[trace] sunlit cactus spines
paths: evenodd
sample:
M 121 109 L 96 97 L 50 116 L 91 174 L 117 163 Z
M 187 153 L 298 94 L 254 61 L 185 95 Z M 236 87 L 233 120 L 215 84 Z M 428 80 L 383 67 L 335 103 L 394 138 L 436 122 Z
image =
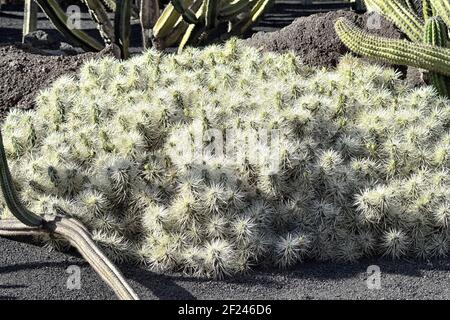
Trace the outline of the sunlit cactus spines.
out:
M 305 66 L 292 54 L 260 53 L 233 40 L 222 45 L 196 49 L 188 48 L 181 55 L 162 54 L 152 50 L 123 62 L 108 58 L 86 62 L 76 77 L 63 77 L 39 94 L 36 111 L 13 110 L 7 117 L 2 127 L 7 155 L 18 194 L 34 212 L 70 215 L 87 225 L 98 243 L 113 260 L 138 263 L 157 271 L 177 271 L 218 278 L 248 271 L 263 264 L 286 268 L 310 259 L 321 260 L 353 261 L 367 255 L 383 255 L 398 258 L 408 255 L 421 258 L 447 255 L 449 246 L 450 210 L 450 101 L 439 96 L 432 87 L 410 88 L 395 71 L 366 63 L 346 55 L 335 70 L 318 70 Z M 58 239 L 43 239 L 59 249 Z M 11 216 L 3 203 L 1 218 Z

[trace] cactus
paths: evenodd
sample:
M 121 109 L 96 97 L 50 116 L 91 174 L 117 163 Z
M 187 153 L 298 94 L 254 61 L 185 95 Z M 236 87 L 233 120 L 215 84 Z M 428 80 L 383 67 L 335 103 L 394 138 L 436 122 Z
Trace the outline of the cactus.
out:
M 9 169 L 3 144 L 2 136 L 0 131 L 0 178 L 3 197 L 8 209 L 18 220 L 0 220 L 0 235 L 12 237 L 14 236 L 33 235 L 59 235 L 71 243 L 91 265 L 100 276 L 115 292 L 120 299 L 138 299 L 138 297 L 126 281 L 120 272 L 101 251 L 93 241 L 89 233 L 84 226 L 76 220 L 67 217 L 53 216 L 42 217 L 32 212 L 25 207 L 19 199 Z
M 117 58 L 128 58 L 129 54 L 130 19 L 133 14 L 136 15 L 132 0 L 82 0 L 87 7 L 92 18 L 97 24 L 101 35 L 104 41 L 103 45 L 82 31 L 74 28 L 69 23 L 69 19 L 56 0 L 51 0 L 47 1 L 41 0 L 35 0 L 55 26 L 60 32 L 75 44 L 87 51 L 99 51 L 103 49 L 105 45 L 116 44 L 120 49 L 120 53 Z M 139 17 L 141 21 L 144 48 L 148 48 L 149 44 L 148 39 L 148 31 L 152 26 L 155 19 L 155 15 L 159 15 L 159 6 L 157 0 L 143 0 L 140 7 Z M 108 9 L 115 12 L 114 24 L 112 24 L 108 16 Z
M 124 61 L 107 58 L 87 62 L 76 77 L 64 76 L 39 94 L 35 111 L 12 110 L 2 125 L 5 148 L 19 196 L 34 213 L 47 212 L 78 219 L 92 233 L 95 241 L 113 261 L 131 261 L 162 271 L 177 271 L 217 278 L 249 271 L 254 266 L 263 264 L 287 268 L 308 259 L 352 261 L 371 254 L 385 254 L 394 258 L 407 256 L 430 257 L 448 254 L 450 218 L 450 170 L 449 100 L 439 97 L 432 87 L 411 88 L 392 70 L 369 64 L 346 55 L 335 70 L 314 69 L 306 66 L 293 54 L 262 53 L 233 39 L 222 45 L 208 46 L 202 49 L 186 48 L 181 55 L 161 53 L 153 49 Z M 3 218 L 10 216 L 7 206 L 1 201 Z M 45 237 L 47 245 L 59 245 Z
M 437 17 L 433 17 L 428 19 L 425 26 L 425 30 L 424 43 L 434 46 L 440 47 L 447 48 L 449 42 L 447 29 L 442 19 Z M 435 72 L 431 72 L 430 77 L 431 82 L 438 91 L 442 95 L 450 97 L 450 78 Z
M 178 45 L 180 51 L 188 44 L 199 44 L 212 39 L 218 38 L 227 38 L 245 33 L 269 7 L 273 2 L 273 0 L 237 0 L 231 1 L 209 0 L 171 0 L 169 5 L 165 9 L 160 18 L 155 25 L 154 31 L 155 39 L 159 44 L 159 48 L 163 48 Z
M 450 89 L 450 44 L 448 37 L 450 30 L 450 6 L 447 0 L 422 0 L 421 5 L 421 10 L 417 10 L 417 6 L 408 1 L 395 0 L 391 1 L 375 0 L 365 0 L 367 7 L 371 10 L 375 10 L 389 19 L 408 37 L 410 41 L 402 40 L 392 40 L 371 35 L 359 29 L 352 23 L 342 18 L 337 21 L 335 26 L 337 34 L 347 47 L 356 53 L 381 60 L 390 63 L 421 68 L 430 71 L 430 81 L 441 95 L 449 97 Z M 430 16 L 434 14 L 438 16 Z
M 360 30 L 352 23 L 341 18 L 336 23 L 336 32 L 346 46 L 356 53 L 375 58 L 391 63 L 416 67 L 430 71 L 430 81 L 441 95 L 449 97 L 450 83 L 449 71 L 450 67 L 450 43 L 448 39 L 450 24 L 450 8 L 446 0 L 422 0 L 420 9 L 409 1 L 393 0 L 395 1 L 366 0 L 367 7 L 380 13 L 386 17 L 402 30 L 411 41 L 393 40 L 374 36 Z M 436 17 L 430 16 L 437 13 Z
M 158 0 L 140 0 L 140 4 L 138 16 L 140 20 L 144 50 L 151 46 L 151 38 L 159 49 L 177 45 L 181 51 L 187 44 L 202 44 L 211 41 L 245 33 L 258 19 L 271 4 L 274 0 L 235 0 L 231 1 L 213 0 L 172 0 L 165 8 L 160 17 L 160 5 Z M 114 44 L 120 48 L 120 58 L 129 58 L 130 18 L 136 15 L 132 0 L 82 0 L 88 8 L 92 18 L 97 24 L 105 45 Z M 56 0 L 45 1 L 41 0 L 36 1 L 59 31 L 75 44 L 88 51 L 100 51 L 104 46 L 82 31 L 72 28 L 68 22 L 68 18 Z M 108 17 L 108 10 L 115 11 L 115 16 L 113 24 Z

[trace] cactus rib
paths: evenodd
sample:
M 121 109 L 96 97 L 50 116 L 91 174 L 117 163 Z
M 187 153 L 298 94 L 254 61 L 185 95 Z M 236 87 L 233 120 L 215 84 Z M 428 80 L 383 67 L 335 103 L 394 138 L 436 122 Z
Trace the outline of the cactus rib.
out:
M 98 29 L 106 44 L 110 44 L 115 42 L 114 29 L 108 16 L 106 9 L 101 1 L 97 0 L 82 0 L 88 8 L 90 14 L 93 19 L 98 25 Z
M 428 18 L 426 25 L 424 39 L 424 43 L 429 44 L 435 46 L 443 47 L 447 47 L 448 43 L 448 38 L 447 29 L 443 20 L 439 17 Z M 435 72 L 430 72 L 430 78 L 431 82 L 440 94 L 444 96 L 449 96 L 449 90 L 450 78 Z
M 426 44 L 416 43 L 412 43 L 405 40 L 395 40 L 374 36 L 358 28 L 351 22 L 341 17 L 336 23 L 335 27 L 338 35 L 347 47 L 359 54 L 378 59 L 391 63 L 411 66 L 429 70 L 450 76 L 450 49 L 438 47 Z
M 115 33 L 116 43 L 117 41 L 121 51 L 121 58 L 126 60 L 129 56 L 130 32 L 131 7 L 131 0 L 117 0 L 117 6 L 115 14 Z
M 414 42 L 421 42 L 424 30 L 424 24 L 416 14 L 410 10 L 409 10 L 407 5 L 398 0 L 389 1 L 381 0 L 366 0 L 366 3 L 369 9 L 374 10 L 386 17 L 398 27 L 404 33 L 408 36 L 408 38 Z
M 194 24 L 198 23 L 197 17 L 196 16 L 194 12 L 187 6 L 185 4 L 183 0 L 171 0 L 171 2 L 176 11 L 181 14 L 183 18 L 186 22 L 190 24 Z
M 82 31 L 71 28 L 67 25 L 68 18 L 57 2 L 56 0 L 35 0 L 47 16 L 52 22 L 55 25 L 56 29 L 73 42 L 81 47 L 87 51 L 98 51 L 103 50 L 104 46 L 88 35 Z
M 14 214 L 16 218 L 24 224 L 30 226 L 38 227 L 42 225 L 43 219 L 39 216 L 30 211 L 21 204 L 15 190 L 7 162 L 6 156 L 3 144 L 2 136 L 0 131 L 0 177 L 1 187 L 5 201 L 10 211 Z
M 433 8 L 431 4 L 430 0 L 422 0 L 421 5 L 422 3 L 422 14 L 425 21 L 426 21 L 434 15 L 433 12 Z
M 142 33 L 143 47 L 147 50 L 150 46 L 150 40 L 151 30 L 155 24 L 159 17 L 159 0 L 141 0 L 140 15 L 140 21 Z
M 449 28 L 450 28 L 450 3 L 446 0 L 430 0 L 433 8 L 437 15 L 441 17 Z

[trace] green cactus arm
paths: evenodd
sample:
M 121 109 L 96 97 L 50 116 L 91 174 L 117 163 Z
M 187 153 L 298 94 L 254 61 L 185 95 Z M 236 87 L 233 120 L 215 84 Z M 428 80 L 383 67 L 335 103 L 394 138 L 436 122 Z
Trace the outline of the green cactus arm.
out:
M 435 13 L 443 19 L 449 29 L 450 27 L 450 2 L 447 0 L 430 0 L 432 6 L 435 11 Z
M 196 24 L 190 24 L 187 29 L 182 38 L 181 39 L 178 49 L 178 53 L 181 54 L 183 50 L 193 35 L 194 33 L 194 31 L 197 26 Z
M 98 25 L 101 34 L 107 44 L 113 43 L 115 42 L 114 27 L 109 19 L 108 14 L 104 5 L 100 0 L 83 0 L 87 7 L 92 18 Z
M 142 33 L 143 46 L 145 49 L 149 48 L 151 43 L 150 41 L 151 29 L 155 24 L 159 17 L 160 8 L 158 0 L 141 0 L 140 15 L 139 13 L 140 18 L 140 22 Z
M 117 8 L 115 14 L 115 35 L 116 41 L 121 49 L 121 53 L 122 59 L 127 59 L 129 56 L 130 32 L 131 8 L 131 0 L 117 0 Z
M 444 22 L 441 17 L 433 17 L 428 19 L 425 26 L 425 30 L 423 42 L 432 45 L 442 47 L 447 47 L 449 41 L 448 36 L 447 28 Z
M 157 38 L 163 38 L 169 35 L 179 20 L 180 20 L 181 16 L 170 2 L 165 8 L 156 23 L 153 29 L 154 36 Z
M 101 1 L 105 7 L 114 12 L 116 9 L 116 1 L 114 0 L 101 0 Z
M 415 12 L 411 11 L 406 4 L 398 0 L 387 1 L 383 0 L 365 0 L 366 4 L 369 9 L 374 10 L 382 15 L 386 17 L 398 27 L 408 38 L 414 42 L 421 42 L 424 31 L 424 24 L 420 19 Z
M 219 8 L 219 0 L 205 0 L 205 23 L 206 29 L 211 29 L 217 26 L 217 20 Z
M 201 33 L 206 33 L 206 31 L 203 24 L 196 23 L 198 24 L 189 24 L 185 32 L 181 38 L 180 41 L 178 49 L 178 53 L 182 53 L 183 50 L 187 44 L 193 40 L 197 36 Z M 201 21 L 205 20 L 206 10 L 207 10 L 206 5 L 206 3 L 202 0 L 197 0 L 197 3 L 193 3 L 196 4 L 200 4 L 200 6 L 196 12 L 195 14 L 197 21 Z
M 243 33 L 249 29 L 262 15 L 273 3 L 275 1 L 271 0 L 258 0 L 254 5 L 250 11 L 249 18 L 242 23 L 243 24 L 238 24 L 237 26 L 232 28 L 232 33 L 235 33 L 237 29 L 238 30 L 240 30 L 238 32 L 242 34 Z
M 32 226 L 37 227 L 43 225 L 43 219 L 39 216 L 25 208 L 17 196 L 13 181 L 10 173 L 6 157 L 6 153 L 3 145 L 3 141 L 2 136 L 0 131 L 0 182 L 3 195 L 8 208 L 10 211 L 19 221 L 28 226 Z
M 160 42 L 160 47 L 163 48 L 169 47 L 177 44 L 180 45 L 180 42 L 188 29 L 189 25 L 174 8 L 170 3 L 165 9 L 156 23 L 154 29 L 153 28 L 155 38 Z M 195 11 L 197 19 L 198 20 L 203 9 L 203 0 L 196 0 L 190 6 L 191 10 Z
M 430 0 L 422 0 L 422 14 L 425 21 L 426 21 L 431 17 L 434 15 L 433 12 L 433 8 L 431 4 Z
M 435 46 L 443 47 L 447 47 L 448 43 L 448 34 L 446 25 L 440 17 L 434 17 L 427 20 L 425 27 L 424 43 Z M 430 72 L 430 79 L 431 83 L 437 90 L 442 96 L 450 97 L 450 78 L 435 72 Z
M 103 50 L 104 46 L 88 35 L 83 31 L 71 28 L 67 25 L 68 18 L 57 2 L 56 0 L 35 0 L 44 12 L 54 25 L 56 29 L 60 32 L 67 38 L 80 47 L 87 51 L 98 51 Z
M 220 19 L 227 19 L 247 10 L 251 8 L 252 4 L 252 1 L 244 0 L 235 0 L 222 5 L 219 15 Z
M 339 18 L 336 23 L 335 28 L 338 35 L 345 45 L 355 52 L 362 55 L 382 60 L 394 64 L 407 65 L 432 71 L 438 72 L 445 75 L 450 76 L 450 49 L 438 47 L 426 44 L 414 43 L 404 40 L 395 40 L 374 36 L 357 28 L 353 23 L 343 18 Z
M 415 6 L 414 5 L 411 1 L 412 0 L 402 0 L 404 5 L 408 6 L 407 7 L 410 11 L 411 12 L 415 12 L 416 10 Z
M 171 2 L 176 11 L 181 14 L 183 18 L 186 22 L 190 24 L 194 24 L 199 23 L 195 14 L 185 3 L 185 1 L 181 0 L 171 0 Z
M 182 18 L 175 26 L 171 32 L 164 38 L 164 47 L 169 47 L 174 46 L 180 43 L 180 42 L 187 30 L 190 25 L 186 23 Z

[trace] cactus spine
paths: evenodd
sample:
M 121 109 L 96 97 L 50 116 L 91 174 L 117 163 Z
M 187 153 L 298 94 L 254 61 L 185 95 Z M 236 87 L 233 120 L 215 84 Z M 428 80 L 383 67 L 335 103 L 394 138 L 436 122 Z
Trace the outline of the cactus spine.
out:
M 31 211 L 51 213 L 68 218 L 72 216 L 84 224 L 110 259 L 138 263 L 159 271 L 178 271 L 217 278 L 247 271 L 254 265 L 274 265 L 285 268 L 307 259 L 353 261 L 369 254 L 430 257 L 449 253 L 450 203 L 449 100 L 439 97 L 431 87 L 411 88 L 393 71 L 345 55 L 337 68 L 330 70 L 308 68 L 293 54 L 264 53 L 245 46 L 234 39 L 221 45 L 185 49 L 181 54 L 163 54 L 153 49 L 124 61 L 108 57 L 87 62 L 76 77 L 62 77 L 39 95 L 34 111 L 12 110 L 2 125 L 5 147 L 19 195 Z M 10 216 L 4 201 L 0 201 L 2 217 Z
M 93 241 L 90 235 L 85 227 L 77 221 L 71 218 L 63 217 L 51 217 L 43 218 L 27 209 L 19 199 L 16 192 L 7 161 L 2 136 L 0 131 L 0 184 L 5 202 L 10 212 L 16 217 L 18 221 L 0 219 L 0 235 L 9 236 L 33 235 L 38 234 L 54 234 L 59 235 L 70 242 L 80 253 L 101 277 L 114 291 L 120 299 L 128 299 L 137 300 L 138 296 L 134 292 L 120 272 L 112 263 L 101 251 Z
M 441 47 L 448 47 L 448 34 L 446 26 L 442 19 L 438 17 L 433 17 L 428 19 L 426 23 L 425 30 L 424 43 L 434 46 Z M 430 80 L 433 85 L 438 91 L 441 95 L 450 97 L 450 78 L 436 72 L 430 72 Z
M 450 50 L 448 38 L 450 23 L 450 8 L 447 0 L 431 0 L 422 2 L 422 12 L 415 11 L 413 6 L 404 1 L 396 0 L 392 1 L 374 0 L 365 0 L 368 8 L 376 11 L 387 17 L 403 31 L 411 41 L 403 40 L 392 40 L 371 35 L 359 29 L 352 23 L 344 19 L 338 19 L 335 26 L 337 34 L 347 47 L 359 54 L 382 60 L 389 63 L 413 66 L 431 71 L 430 81 L 441 95 L 448 96 L 450 84 Z M 428 17 L 434 12 L 440 17 Z

